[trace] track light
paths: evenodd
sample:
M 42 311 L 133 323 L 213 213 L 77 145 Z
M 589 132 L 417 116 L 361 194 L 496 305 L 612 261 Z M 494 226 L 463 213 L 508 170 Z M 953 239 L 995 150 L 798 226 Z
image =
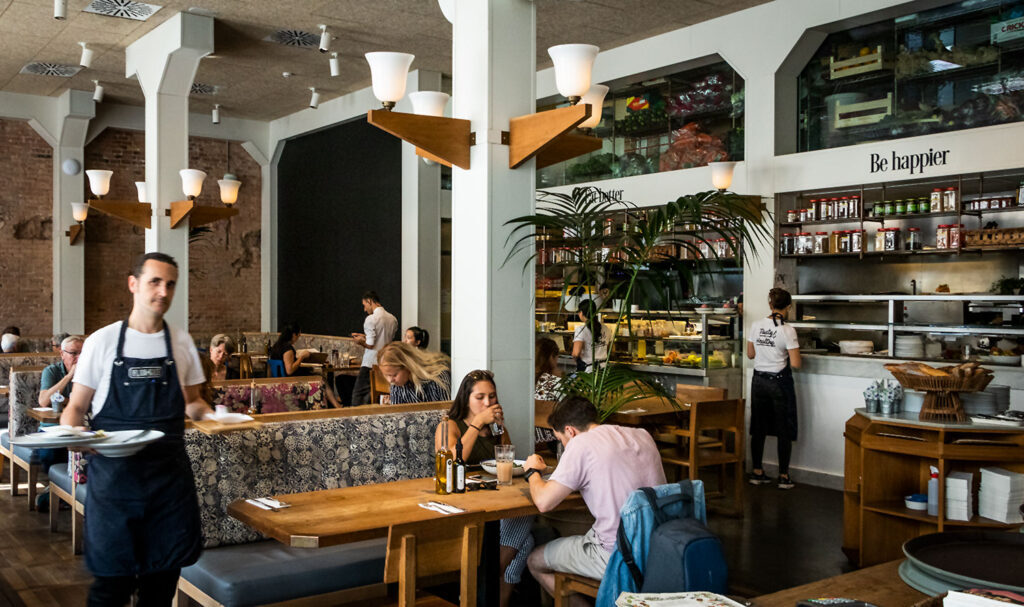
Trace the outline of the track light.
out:
M 328 52 L 330 44 L 331 37 L 327 30 L 327 25 L 321 24 L 318 26 L 321 30 L 321 35 L 319 47 L 320 52 L 324 53 Z
M 66 18 L 67 6 L 67 0 L 54 0 L 54 19 L 60 20 L 64 20 Z
M 84 68 L 90 68 L 94 52 L 88 48 L 86 42 L 79 42 L 79 44 L 82 48 L 82 51 L 80 59 L 80 66 Z
M 338 53 L 332 52 L 329 60 L 330 74 L 332 77 L 336 77 L 340 75 L 340 62 L 338 58 Z
M 311 98 L 309 104 L 309 108 L 315 109 L 318 107 L 320 96 L 315 87 L 309 87 L 311 94 Z
M 104 93 L 104 87 L 100 84 L 98 80 L 93 80 L 95 87 L 93 97 L 94 102 L 99 103 L 103 101 Z
M 220 124 L 220 104 L 215 104 L 212 110 L 212 124 Z

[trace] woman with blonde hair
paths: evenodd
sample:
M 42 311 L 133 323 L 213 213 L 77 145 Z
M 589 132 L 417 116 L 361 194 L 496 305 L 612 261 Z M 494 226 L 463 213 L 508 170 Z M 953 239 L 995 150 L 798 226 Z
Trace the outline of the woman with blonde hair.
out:
M 423 350 L 402 342 L 391 342 L 382 349 L 379 355 L 378 364 L 383 374 L 391 386 L 389 403 L 396 404 L 441 401 L 450 400 L 451 379 L 449 358 L 444 354 Z

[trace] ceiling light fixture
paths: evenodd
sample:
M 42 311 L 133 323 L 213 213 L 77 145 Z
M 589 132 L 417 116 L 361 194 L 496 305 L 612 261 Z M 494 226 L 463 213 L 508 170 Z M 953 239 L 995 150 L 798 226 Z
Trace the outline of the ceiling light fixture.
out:
M 215 104 L 212 110 L 212 124 L 220 124 L 220 104 Z
M 418 115 L 439 117 L 444 115 L 444 111 L 451 96 L 446 93 L 430 91 L 417 91 L 409 94 L 409 99 L 412 104 L 414 113 Z
M 415 56 L 407 53 L 389 52 L 369 52 L 364 55 L 370 66 L 373 92 L 375 97 L 381 102 L 386 110 L 391 110 L 404 97 L 409 68 Z
M 79 64 L 82 68 L 87 68 L 91 67 L 91 63 L 93 58 L 94 52 L 87 47 L 87 43 L 81 41 L 78 43 L 82 48 Z
M 54 0 L 54 19 L 61 20 L 65 20 L 67 11 L 67 0 Z
M 340 63 L 337 52 L 333 52 L 330 57 L 329 62 L 330 73 L 331 77 L 336 77 L 340 75 Z
M 600 47 L 587 44 L 564 44 L 550 47 L 548 52 L 554 64 L 556 87 L 559 93 L 568 98 L 572 105 L 578 104 L 579 100 L 590 90 L 592 67 Z
M 218 180 L 221 200 L 225 207 L 203 206 L 198 205 L 196 200 L 201 194 L 203 183 L 208 173 L 195 169 L 181 169 L 179 173 L 182 183 L 182 190 L 188 200 L 172 202 L 165 214 L 171 218 L 170 225 L 172 229 L 177 227 L 187 220 L 187 227 L 192 228 L 238 215 L 239 211 L 231 206 L 237 201 L 238 188 L 242 185 L 233 175 L 227 174 L 222 180 Z
M 90 189 L 95 198 L 89 201 L 90 208 L 97 210 L 145 229 L 149 229 L 151 225 L 152 207 L 148 202 L 136 202 L 101 199 L 109 192 L 113 171 L 107 170 L 85 170 Z
M 311 92 L 311 96 L 309 104 L 309 107 L 313 109 L 317 109 L 320 99 L 320 95 L 317 91 L 315 87 L 309 87 Z
M 321 23 L 319 26 L 321 33 L 319 47 L 319 51 L 322 53 L 328 52 L 330 45 L 331 37 L 327 30 L 327 25 Z
M 104 95 L 104 87 L 100 84 L 98 80 L 92 80 L 95 86 L 94 91 L 92 98 L 94 102 L 99 103 L 103 101 Z

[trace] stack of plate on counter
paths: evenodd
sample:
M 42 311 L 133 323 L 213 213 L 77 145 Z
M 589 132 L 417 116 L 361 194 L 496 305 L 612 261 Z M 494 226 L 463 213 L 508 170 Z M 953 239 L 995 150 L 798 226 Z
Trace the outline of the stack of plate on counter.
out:
M 895 338 L 893 354 L 895 358 L 914 359 L 923 358 L 925 353 L 923 339 L 921 335 L 897 335 Z
M 960 393 L 960 397 L 963 404 L 964 412 L 968 415 L 993 415 L 1003 410 L 999 406 L 995 393 L 986 390 L 981 392 Z
M 871 354 L 874 349 L 874 345 L 872 341 L 862 340 L 844 340 L 839 342 L 840 353 L 846 355 L 858 355 Z

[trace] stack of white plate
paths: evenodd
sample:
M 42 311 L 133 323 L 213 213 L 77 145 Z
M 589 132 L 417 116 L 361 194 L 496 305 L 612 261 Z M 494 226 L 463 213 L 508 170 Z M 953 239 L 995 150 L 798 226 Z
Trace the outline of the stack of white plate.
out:
M 1005 411 L 1010 408 L 1010 387 L 1005 385 L 1000 385 L 990 384 L 984 391 L 995 394 L 996 404 L 1000 412 Z
M 993 415 L 1001 411 L 999 407 L 995 393 L 986 391 L 983 392 L 961 393 L 960 397 L 962 401 L 965 413 L 969 415 L 975 415 L 979 414 L 988 415 Z
M 924 357 L 924 345 L 922 336 L 918 335 L 896 335 L 894 345 L 894 356 L 898 358 L 915 359 Z
M 861 340 L 844 340 L 839 342 L 840 354 L 853 355 L 870 354 L 873 352 L 874 346 L 873 341 Z

